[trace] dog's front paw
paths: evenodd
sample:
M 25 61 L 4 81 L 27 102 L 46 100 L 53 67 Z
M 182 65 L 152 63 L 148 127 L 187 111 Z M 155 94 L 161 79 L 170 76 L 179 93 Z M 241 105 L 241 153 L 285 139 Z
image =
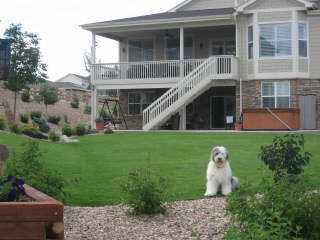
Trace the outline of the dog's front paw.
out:
M 206 192 L 204 195 L 204 196 L 209 197 L 216 195 L 214 193 Z

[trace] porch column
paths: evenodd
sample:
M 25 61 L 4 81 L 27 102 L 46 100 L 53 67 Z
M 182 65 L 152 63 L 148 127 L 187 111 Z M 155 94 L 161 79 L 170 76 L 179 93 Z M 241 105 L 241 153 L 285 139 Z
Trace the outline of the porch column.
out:
M 179 128 L 181 130 L 186 130 L 186 107 L 185 105 L 180 109 L 179 113 L 180 117 Z M 180 61 L 184 60 L 184 29 L 182 26 L 180 29 Z M 181 61 L 180 66 L 180 77 L 183 78 L 184 76 L 184 65 Z
M 94 78 L 94 74 L 92 66 L 90 68 L 90 72 L 91 90 L 91 128 L 94 129 L 96 128 L 95 121 L 97 109 L 97 101 L 96 88 L 93 83 Z M 94 33 L 92 33 L 92 37 L 91 54 L 91 63 L 94 64 L 95 64 L 96 60 L 96 34 Z

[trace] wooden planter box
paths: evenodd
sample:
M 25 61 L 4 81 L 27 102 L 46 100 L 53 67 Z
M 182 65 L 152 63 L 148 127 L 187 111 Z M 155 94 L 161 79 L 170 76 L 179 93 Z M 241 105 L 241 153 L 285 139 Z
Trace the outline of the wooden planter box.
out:
M 295 108 L 270 109 L 275 115 L 271 114 L 267 109 L 263 108 L 256 109 L 243 109 L 243 129 L 246 130 L 289 130 L 285 123 L 292 129 L 299 129 L 300 121 L 300 110 Z M 284 123 L 279 120 L 280 118 Z
M 35 201 L 33 202 L 0 202 L 0 240 L 45 240 L 52 239 L 63 240 L 64 238 L 63 223 L 63 204 L 48 196 L 25 184 L 26 194 Z

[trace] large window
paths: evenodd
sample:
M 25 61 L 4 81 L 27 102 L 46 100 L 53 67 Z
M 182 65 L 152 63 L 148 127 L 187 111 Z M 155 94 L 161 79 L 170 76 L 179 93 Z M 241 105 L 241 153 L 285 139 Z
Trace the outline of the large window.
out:
M 179 60 L 180 58 L 180 39 L 178 38 L 171 38 L 167 39 L 167 47 L 166 52 L 168 61 L 169 60 Z M 185 37 L 184 40 L 184 59 L 189 59 L 193 58 L 193 41 L 191 37 Z
M 249 26 L 248 29 L 248 59 L 252 59 L 253 57 L 253 26 Z
M 128 95 L 128 111 L 129 115 L 138 115 L 142 114 L 143 110 L 147 107 L 155 100 L 155 96 L 154 92 L 130 92 Z
M 260 29 L 260 57 L 273 57 L 292 56 L 292 23 L 282 23 L 280 24 L 263 24 L 259 25 Z
M 286 81 L 287 82 L 280 82 L 262 83 L 262 107 L 275 108 L 289 108 L 290 104 L 289 105 L 290 99 L 290 83 Z
M 145 61 L 153 61 L 154 59 L 154 51 L 153 40 L 151 39 L 143 39 L 141 40 L 129 40 L 129 56 L 128 58 L 130 62 Z
M 236 53 L 235 41 L 233 40 L 213 40 L 211 43 L 211 55 L 235 55 Z
M 304 23 L 299 23 L 299 56 L 302 57 L 306 57 L 308 56 L 308 52 L 307 47 L 308 49 L 307 36 L 307 25 Z

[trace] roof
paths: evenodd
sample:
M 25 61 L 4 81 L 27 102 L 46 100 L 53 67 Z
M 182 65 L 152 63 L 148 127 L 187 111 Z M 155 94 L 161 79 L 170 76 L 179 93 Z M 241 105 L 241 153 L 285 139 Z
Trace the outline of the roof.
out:
M 56 82 L 58 82 L 69 76 L 74 76 L 81 79 L 82 80 L 89 82 L 88 81 L 90 80 L 90 76 L 83 76 L 75 74 L 70 73 L 66 75 L 57 80 Z
M 194 10 L 188 11 L 170 12 L 166 12 L 155 14 L 140 16 L 136 17 L 126 18 L 108 21 L 92 23 L 83 25 L 81 26 L 85 29 L 95 25 L 106 25 L 111 24 L 109 25 L 124 23 L 132 23 L 142 21 L 151 21 L 155 20 L 174 19 L 184 18 L 203 17 L 210 16 L 227 15 L 232 14 L 236 11 L 235 10 L 234 8 L 222 8 L 218 9 L 214 9 Z
M 68 82 L 59 82 L 45 81 L 44 83 L 36 84 L 42 86 L 42 85 L 46 85 L 54 87 L 61 89 L 73 89 L 82 90 L 86 91 L 87 89 L 82 87 L 82 86 L 72 83 Z

